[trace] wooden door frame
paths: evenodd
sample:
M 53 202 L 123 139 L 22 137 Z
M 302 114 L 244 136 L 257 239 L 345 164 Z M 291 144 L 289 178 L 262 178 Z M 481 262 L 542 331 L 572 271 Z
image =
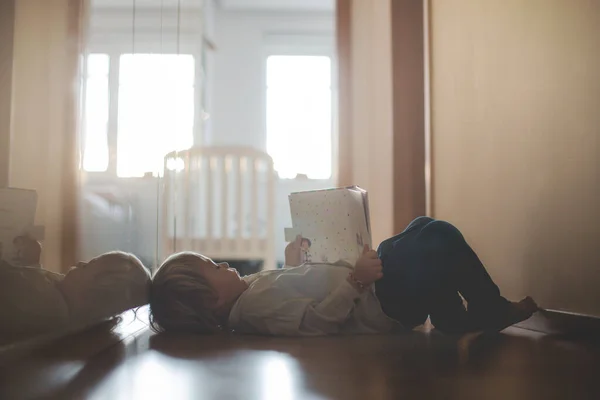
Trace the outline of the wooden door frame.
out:
M 392 37 L 393 121 L 393 202 L 394 206 L 393 227 L 395 232 L 400 232 L 414 218 L 421 215 L 432 215 L 434 211 L 432 205 L 432 139 L 430 119 L 430 43 L 429 17 L 430 0 L 391 0 Z M 352 70 L 351 59 L 352 55 L 351 20 L 353 0 L 337 0 L 336 18 L 339 79 L 339 127 L 338 131 L 339 151 L 339 185 L 353 185 L 351 172 L 352 154 Z

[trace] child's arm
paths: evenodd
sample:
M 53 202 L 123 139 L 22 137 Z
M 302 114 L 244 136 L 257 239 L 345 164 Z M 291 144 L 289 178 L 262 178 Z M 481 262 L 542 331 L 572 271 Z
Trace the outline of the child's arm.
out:
M 239 309 L 233 312 L 230 316 L 233 330 L 245 333 L 293 336 L 313 336 L 338 333 L 340 327 L 347 319 L 355 305 L 354 301 L 362 295 L 348 283 L 345 281 L 320 302 L 316 302 L 313 298 L 289 298 L 285 287 L 272 287 L 262 291 L 260 299 L 253 299 L 252 304 L 241 304 Z
M 17 250 L 17 256 L 13 262 L 15 266 L 40 266 L 40 261 L 42 248 L 40 243 L 36 240 L 28 236 L 21 236 L 16 238 L 12 241 Z
M 62 294 L 56 285 L 57 278 L 49 275 L 57 275 L 38 268 L 22 267 L 12 267 L 4 271 L 0 271 L 0 305 L 0 336 L 13 337 L 20 340 L 32 336 L 65 328 L 69 323 L 69 312 L 68 307 Z
M 287 245 L 285 249 L 285 266 L 294 267 L 298 266 L 302 264 L 302 250 L 301 246 L 302 240 L 302 236 L 298 235 L 295 240 Z
M 326 297 L 322 301 L 318 302 L 310 298 L 286 298 L 286 287 L 271 287 L 260 294 L 264 303 L 255 304 L 251 309 L 244 308 L 240 309 L 241 330 L 250 333 L 258 333 L 278 335 L 304 335 L 309 336 L 339 333 L 340 327 L 348 318 L 355 306 L 355 302 L 368 288 L 375 281 L 381 277 L 381 263 L 374 252 L 366 249 L 362 256 L 357 262 L 354 272 Z

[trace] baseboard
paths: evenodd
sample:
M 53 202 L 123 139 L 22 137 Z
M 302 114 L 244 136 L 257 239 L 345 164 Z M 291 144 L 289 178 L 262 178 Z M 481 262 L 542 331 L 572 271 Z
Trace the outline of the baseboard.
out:
M 600 340 L 600 317 L 555 310 L 549 310 L 548 309 L 538 311 L 529 319 L 514 326 L 524 329 L 556 335 L 575 336 L 583 338 L 588 338 Z

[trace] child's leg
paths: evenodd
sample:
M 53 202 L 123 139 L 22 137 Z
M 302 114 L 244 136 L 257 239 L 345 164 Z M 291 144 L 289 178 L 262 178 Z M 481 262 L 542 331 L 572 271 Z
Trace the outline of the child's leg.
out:
M 411 223 L 404 232 L 383 242 L 378 250 L 383 266 L 383 278 L 376 282 L 376 292 L 385 313 L 392 318 L 397 320 L 410 329 L 422 323 L 431 315 L 432 323 L 439 329 L 446 332 L 463 332 L 469 330 L 468 316 L 458 292 L 457 286 L 444 277 L 449 271 L 445 258 L 437 257 L 445 242 L 427 232 L 424 236 L 420 233 L 427 227 L 435 229 L 437 221 L 427 217 L 420 217 Z
M 428 301 L 433 324 L 443 329 L 445 324 L 452 331 L 462 326 L 466 330 L 491 328 L 497 324 L 498 320 L 503 318 L 510 309 L 510 303 L 500 295 L 500 291 L 471 247 L 467 244 L 459 230 L 449 223 L 442 221 L 433 221 L 422 228 L 414 239 L 416 247 L 422 251 L 424 271 L 430 297 Z M 468 301 L 469 322 L 465 320 L 464 316 L 457 312 L 455 306 L 460 300 L 457 291 Z
M 472 322 L 460 296 L 457 291 L 442 287 L 441 290 L 430 289 L 427 293 L 429 297 L 426 300 L 432 324 L 439 330 L 448 333 L 464 333 L 474 330 Z
M 410 329 L 426 321 L 428 314 L 426 299 L 422 287 L 423 283 L 418 274 L 414 273 L 419 269 L 419 255 L 412 244 L 413 239 L 421 229 L 434 220 L 428 217 L 419 217 L 410 223 L 403 232 L 382 242 L 378 248 L 378 253 L 383 265 L 383 278 L 375 283 L 376 293 L 383 310 L 387 315 L 403 324 L 406 328 Z
M 409 235 L 409 233 L 415 233 L 423 227 L 434 220 L 432 218 L 424 216 L 420 216 L 415 219 L 405 228 L 403 232 L 392 237 L 387 239 L 380 244 L 377 250 L 378 254 L 380 258 L 388 254 L 394 246 L 397 241 Z

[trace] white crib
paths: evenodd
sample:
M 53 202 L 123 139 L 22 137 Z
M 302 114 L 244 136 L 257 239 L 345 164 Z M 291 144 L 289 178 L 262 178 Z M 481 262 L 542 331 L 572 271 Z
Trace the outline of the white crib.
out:
M 274 196 L 275 174 L 271 157 L 262 151 L 244 147 L 196 147 L 188 150 L 170 153 L 165 158 L 162 214 L 163 256 L 176 252 L 187 250 L 196 251 L 214 259 L 231 260 L 263 260 L 263 269 L 276 269 L 274 233 L 275 200 Z

